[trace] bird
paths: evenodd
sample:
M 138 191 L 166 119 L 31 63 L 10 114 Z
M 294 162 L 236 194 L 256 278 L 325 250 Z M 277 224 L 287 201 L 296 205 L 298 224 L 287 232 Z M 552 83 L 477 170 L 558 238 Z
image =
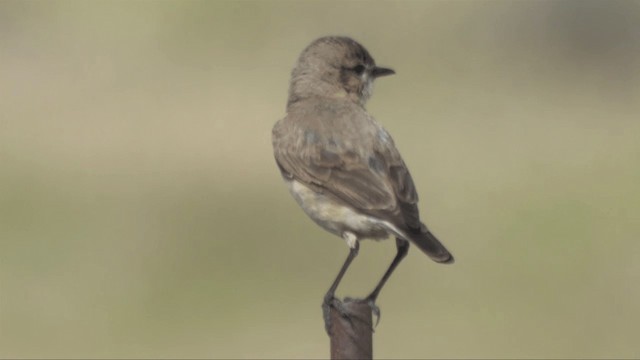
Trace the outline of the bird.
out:
M 314 222 L 327 231 L 344 239 L 350 252 L 323 299 L 322 307 L 328 332 L 329 309 L 336 304 L 335 292 L 344 275 L 359 251 L 359 242 L 365 239 L 382 240 L 391 237 L 396 239 L 397 252 L 388 268 L 374 289 L 365 299 L 374 305 L 382 288 L 398 265 L 406 256 L 412 243 L 436 263 L 451 264 L 455 258 L 420 219 L 417 192 L 413 179 L 391 136 L 376 119 L 367 112 L 365 105 L 372 94 L 374 80 L 396 73 L 392 69 L 378 66 L 368 51 L 358 42 L 347 36 L 325 36 L 312 41 L 300 54 L 291 74 L 285 117 L 276 122 L 272 130 L 272 142 L 275 160 L 290 193 L 302 209 Z

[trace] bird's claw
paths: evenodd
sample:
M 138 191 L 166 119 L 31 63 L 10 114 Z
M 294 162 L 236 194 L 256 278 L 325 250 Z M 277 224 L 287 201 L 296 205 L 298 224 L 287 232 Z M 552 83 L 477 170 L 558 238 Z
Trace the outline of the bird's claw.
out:
M 374 300 L 369 300 L 368 303 L 372 311 L 372 314 L 376 317 L 376 321 L 372 328 L 372 330 L 373 332 L 375 328 L 379 323 L 381 315 L 380 308 L 376 305 Z
M 351 323 L 351 317 L 348 312 L 343 303 L 343 302 L 333 296 L 328 296 L 324 298 L 322 306 L 324 322 L 325 322 L 325 329 L 328 335 L 331 336 L 331 308 L 335 308 L 337 310 L 341 317 L 346 319 Z
M 378 324 L 380 320 L 381 312 L 379 308 L 375 303 L 375 300 L 368 297 L 364 299 L 356 299 L 348 298 L 349 297 L 345 298 L 345 302 L 348 301 L 355 301 L 366 302 L 369 306 L 372 312 L 372 314 L 376 317 L 376 321 L 374 325 L 372 325 L 372 332 L 375 332 L 375 328 Z

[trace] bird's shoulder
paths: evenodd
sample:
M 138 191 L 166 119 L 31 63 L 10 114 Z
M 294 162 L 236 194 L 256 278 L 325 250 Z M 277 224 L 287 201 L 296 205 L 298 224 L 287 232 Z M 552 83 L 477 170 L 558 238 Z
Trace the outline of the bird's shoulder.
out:
M 374 151 L 380 151 L 393 153 L 395 158 L 400 157 L 392 138 L 379 122 L 369 114 L 363 107 L 348 100 L 341 101 L 335 99 L 315 98 L 298 103 L 290 107 L 285 117 L 277 122 L 273 129 L 274 146 L 277 141 L 283 141 L 298 150 L 310 147 L 322 148 L 327 150 L 347 152 L 357 150 L 369 152 Z

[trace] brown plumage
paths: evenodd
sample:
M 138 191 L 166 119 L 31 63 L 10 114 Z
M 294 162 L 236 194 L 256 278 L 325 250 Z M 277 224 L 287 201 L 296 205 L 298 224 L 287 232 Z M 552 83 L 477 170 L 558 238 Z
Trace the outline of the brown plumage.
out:
M 275 124 L 272 135 L 275 160 L 293 197 L 312 220 L 328 231 L 342 237 L 350 248 L 350 253 L 324 299 L 325 326 L 329 329 L 329 309 L 339 303 L 334 301 L 334 293 L 348 267 L 357 254 L 360 239 L 384 239 L 390 236 L 396 237 L 397 253 L 387 271 L 367 299 L 373 303 L 389 277 L 408 251 L 409 243 L 415 244 L 433 260 L 440 263 L 453 263 L 453 257 L 420 220 L 417 193 L 411 176 L 390 135 L 365 109 L 364 104 L 371 95 L 374 78 L 392 74 L 393 70 L 379 67 L 364 47 L 353 40 L 345 37 L 324 37 L 313 42 L 302 52 L 292 73 L 286 117 Z
M 391 223 L 401 234 L 390 231 L 383 232 L 378 229 L 350 229 L 344 226 L 343 231 L 350 231 L 360 238 L 382 238 L 391 235 L 401 237 L 414 243 L 437 262 L 453 262 L 453 257 L 421 222 L 417 205 L 418 197 L 412 178 L 390 135 L 364 108 L 376 70 L 390 74 L 391 70 L 376 67 L 373 59 L 363 47 L 351 39 L 338 37 L 321 38 L 311 44 L 301 55 L 298 64 L 293 71 L 286 117 L 278 122 L 273 129 L 274 156 L 286 181 L 297 181 L 318 193 L 359 213 Z M 357 74 L 358 66 L 364 66 L 363 74 Z

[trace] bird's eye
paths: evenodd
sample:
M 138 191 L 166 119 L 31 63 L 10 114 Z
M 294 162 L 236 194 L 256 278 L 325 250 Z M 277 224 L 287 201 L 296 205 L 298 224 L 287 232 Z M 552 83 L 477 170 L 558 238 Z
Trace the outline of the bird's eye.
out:
M 354 67 L 353 70 L 356 74 L 361 75 L 363 74 L 365 70 L 365 66 L 360 64 Z

